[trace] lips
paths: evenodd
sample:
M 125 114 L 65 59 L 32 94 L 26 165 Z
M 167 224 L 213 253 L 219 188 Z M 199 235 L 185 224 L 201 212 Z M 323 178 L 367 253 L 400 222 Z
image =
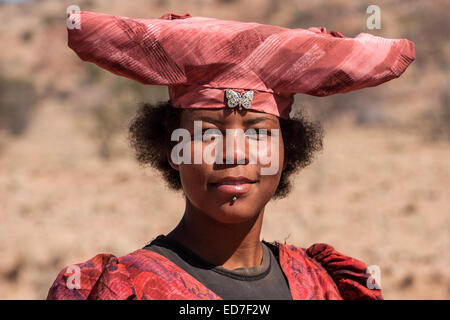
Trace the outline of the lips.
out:
M 256 183 L 254 182 L 246 182 L 240 181 L 242 182 L 225 182 L 217 183 L 215 184 L 228 185 L 238 185 L 248 183 Z
M 234 184 L 232 185 L 240 184 L 251 183 L 255 183 L 258 181 L 255 179 L 250 179 L 246 177 L 242 176 L 228 176 L 218 179 L 217 179 L 210 183 L 212 184 Z
M 244 177 L 227 177 L 217 180 L 214 182 L 210 183 L 211 186 L 222 193 L 236 195 L 244 194 L 250 191 L 254 184 L 258 183 L 258 180 L 254 180 Z

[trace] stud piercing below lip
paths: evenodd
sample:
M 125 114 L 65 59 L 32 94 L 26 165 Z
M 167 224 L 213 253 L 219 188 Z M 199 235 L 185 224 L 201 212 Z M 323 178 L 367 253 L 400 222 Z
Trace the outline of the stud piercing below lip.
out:
M 233 196 L 232 201 L 233 201 L 237 200 L 237 196 L 235 196 L 237 195 Z

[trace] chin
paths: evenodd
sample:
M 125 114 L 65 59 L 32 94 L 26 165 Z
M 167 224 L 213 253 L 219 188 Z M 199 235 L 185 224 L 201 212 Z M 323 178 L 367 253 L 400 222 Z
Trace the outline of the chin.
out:
M 229 202 L 225 203 L 218 207 L 209 209 L 205 212 L 213 212 L 212 216 L 209 214 L 210 217 L 218 222 L 223 223 L 229 224 L 242 223 L 254 219 L 259 213 L 261 208 L 259 208 L 247 200 L 242 199 L 238 199 L 232 204 Z

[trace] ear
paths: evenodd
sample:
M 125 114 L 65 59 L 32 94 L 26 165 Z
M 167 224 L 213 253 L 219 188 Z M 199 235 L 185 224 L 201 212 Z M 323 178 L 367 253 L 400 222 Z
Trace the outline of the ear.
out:
M 169 163 L 172 168 L 178 171 L 179 169 L 179 165 L 178 165 L 174 163 L 173 162 L 170 155 L 172 153 L 169 151 L 167 151 L 166 156 Z

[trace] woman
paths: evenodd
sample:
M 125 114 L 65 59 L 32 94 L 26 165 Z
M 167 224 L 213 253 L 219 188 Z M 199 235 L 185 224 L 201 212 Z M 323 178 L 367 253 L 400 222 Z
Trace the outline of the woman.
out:
M 156 105 L 142 105 L 130 127 L 130 137 L 139 161 L 157 168 L 171 188 L 183 191 L 186 201 L 185 211 L 178 225 L 166 235 L 159 235 L 145 247 L 118 258 L 110 254 L 99 254 L 86 262 L 63 269 L 50 289 L 47 299 L 382 299 L 381 291 L 370 276 L 364 263 L 340 253 L 327 244 L 315 244 L 306 249 L 277 242 L 260 241 L 260 234 L 266 204 L 273 198 L 282 198 L 288 194 L 290 186 L 289 178 L 294 172 L 310 163 L 313 153 L 321 148 L 321 129 L 300 116 L 290 116 L 294 93 L 302 93 L 323 96 L 377 85 L 400 76 L 414 59 L 414 45 L 406 39 L 392 40 L 361 34 L 352 40 L 336 32 L 327 33 L 324 28 L 297 29 L 293 30 L 274 26 L 168 14 L 158 19 L 134 19 L 87 12 L 80 12 L 70 17 L 81 21 L 81 29 L 69 30 L 69 46 L 84 60 L 92 62 L 112 72 L 148 84 L 168 85 L 170 101 Z

